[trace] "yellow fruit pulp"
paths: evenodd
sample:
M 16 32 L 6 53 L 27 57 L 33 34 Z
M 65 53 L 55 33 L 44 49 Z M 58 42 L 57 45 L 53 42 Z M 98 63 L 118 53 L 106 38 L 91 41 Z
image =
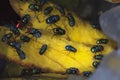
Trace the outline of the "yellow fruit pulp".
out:
M 26 58 L 23 60 L 20 59 L 15 49 L 8 45 L 2 42 L 0 42 L 0 51 L 0 55 L 7 57 L 8 59 L 24 66 L 36 66 L 42 68 L 43 71 L 45 72 L 64 73 L 65 73 L 67 68 L 73 67 L 78 68 L 80 74 L 84 71 L 92 71 L 96 69 L 92 66 L 93 61 L 98 61 L 93 58 L 94 54 L 90 50 L 93 45 L 97 45 L 95 41 L 102 38 L 109 39 L 109 42 L 110 43 L 102 45 L 104 46 L 104 50 L 102 52 L 96 53 L 105 55 L 109 53 L 115 49 L 116 48 L 116 44 L 110 39 L 107 37 L 100 31 L 92 28 L 92 25 L 91 25 L 87 22 L 81 20 L 72 12 L 70 12 L 73 16 L 75 19 L 75 26 L 71 27 L 69 26 L 68 21 L 66 17 L 61 15 L 59 11 L 54 8 L 56 5 L 49 2 L 45 4 L 40 12 L 34 12 L 29 10 L 28 7 L 28 5 L 32 2 L 23 2 L 19 0 L 10 0 L 10 2 L 13 8 L 21 17 L 27 14 L 31 15 L 32 19 L 31 19 L 30 23 L 32 23 L 32 26 L 24 26 L 27 27 L 32 27 L 40 30 L 42 34 L 42 36 L 41 37 L 36 39 L 36 38 L 31 35 L 26 34 L 24 30 L 20 30 L 21 34 L 24 34 L 29 36 L 30 38 L 31 36 L 31 41 L 26 43 L 23 43 L 22 41 L 22 47 L 21 49 L 25 52 Z M 52 25 L 46 24 L 46 23 L 45 19 L 52 15 L 58 15 L 60 16 L 60 20 L 55 24 L 57 25 L 51 24 Z M 61 36 L 61 35 L 58 36 L 53 33 L 52 29 L 56 27 L 56 25 L 66 30 L 66 34 Z M 48 6 L 53 6 L 54 9 L 50 15 L 46 16 L 43 14 L 43 10 Z M 43 44 L 47 44 L 48 46 L 47 50 L 46 51 L 43 55 L 40 55 L 39 52 L 40 49 Z M 0 29 L 0 40 L 4 34 L 10 32 L 10 30 L 6 28 L 2 27 Z M 66 45 L 71 45 L 78 50 L 75 53 L 73 52 L 67 51 L 65 48 Z M 15 39 L 17 40 L 15 41 L 20 41 L 19 37 Z M 37 20 L 36 15 L 40 21 L 40 22 Z M 66 13 L 68 13 L 66 9 Z

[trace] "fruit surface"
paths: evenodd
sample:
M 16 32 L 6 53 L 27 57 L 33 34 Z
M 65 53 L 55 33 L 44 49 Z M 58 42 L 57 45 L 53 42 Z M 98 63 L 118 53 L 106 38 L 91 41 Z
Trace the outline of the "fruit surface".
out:
M 55 8 L 56 5 L 49 2 L 48 2 L 42 7 L 42 11 L 36 12 L 32 11 L 28 9 L 28 5 L 33 2 L 32 1 L 26 2 L 25 0 L 25 2 L 18 0 L 10 0 L 10 2 L 14 10 L 22 17 L 26 14 L 29 14 L 31 17 L 30 24 L 29 24 L 25 26 L 24 25 L 25 29 L 21 30 L 20 31 L 22 36 L 23 34 L 28 36 L 32 39 L 28 42 L 21 42 L 19 36 L 15 38 L 10 39 L 13 40 L 15 40 L 22 43 L 21 49 L 24 51 L 26 58 L 24 59 L 22 61 L 14 48 L 1 41 L 0 42 L 0 51 L 0 55 L 3 56 L 12 61 L 23 66 L 27 66 L 31 67 L 35 66 L 41 68 L 43 71 L 44 72 L 63 73 L 64 74 L 68 68 L 73 67 L 78 68 L 79 72 L 78 74 L 80 74 L 84 71 L 94 71 L 95 69 L 92 64 L 95 61 L 94 56 L 96 54 L 101 54 L 105 55 L 109 53 L 115 49 L 116 48 L 116 44 L 109 38 L 105 36 L 102 32 L 91 27 L 93 26 L 89 24 L 90 23 L 81 20 L 72 12 L 70 12 L 73 16 L 75 20 L 75 25 L 71 27 L 68 23 L 68 21 L 66 17 L 66 15 L 68 13 L 65 9 L 66 14 L 64 15 L 60 15 L 62 14 Z M 104 49 L 103 50 L 103 51 L 96 53 L 92 53 L 91 51 L 91 47 L 94 47 L 92 46 L 97 45 L 96 42 L 99 38 L 100 40 L 102 38 L 109 39 L 109 40 L 108 44 L 103 44 Z M 42 34 L 40 38 L 33 37 L 33 36 L 27 33 L 26 34 L 26 28 L 28 28 L 28 27 L 31 28 L 31 27 L 39 30 Z M 60 16 L 60 20 L 54 24 L 50 24 L 52 25 L 46 23 L 46 18 L 47 18 L 53 15 L 58 15 Z M 52 30 L 54 28 L 58 27 L 58 26 L 65 30 L 66 31 L 65 35 L 55 35 Z M 3 35 L 4 35 L 10 32 L 10 30 L 9 29 L 2 26 L 0 28 L 0 39 L 2 39 Z M 53 11 L 48 15 L 46 17 L 43 13 L 43 10 L 48 6 L 52 6 L 53 7 Z M 39 52 L 43 44 L 47 44 L 47 48 L 43 55 L 40 55 Z M 76 51 L 75 52 L 66 50 L 65 47 L 66 45 L 70 45 L 76 49 Z

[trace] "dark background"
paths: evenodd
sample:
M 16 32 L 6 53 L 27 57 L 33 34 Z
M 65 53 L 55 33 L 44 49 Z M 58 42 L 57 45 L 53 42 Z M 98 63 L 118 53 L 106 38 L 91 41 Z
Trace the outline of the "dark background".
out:
M 9 0 L 0 0 L 0 25 L 2 25 L 6 23 L 8 23 L 12 21 L 16 23 L 17 23 L 17 20 L 20 19 L 18 15 L 16 14 L 12 8 L 9 3 Z

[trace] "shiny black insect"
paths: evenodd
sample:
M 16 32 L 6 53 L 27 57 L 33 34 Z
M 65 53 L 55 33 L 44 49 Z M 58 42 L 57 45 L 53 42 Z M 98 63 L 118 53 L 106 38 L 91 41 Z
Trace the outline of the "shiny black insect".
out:
M 95 42 L 98 44 L 107 44 L 109 42 L 108 39 L 99 39 Z
M 49 24 L 55 24 L 58 20 L 59 22 L 60 18 L 59 15 L 53 15 L 51 16 L 46 19 L 46 23 Z
M 47 3 L 47 0 L 41 0 L 40 6 L 41 5 L 42 6 Z
M 32 3 L 34 4 L 29 4 L 28 8 L 32 11 L 34 11 L 36 18 L 38 21 L 39 23 L 40 21 L 37 15 L 36 14 L 36 10 L 37 12 L 42 11 L 42 7 L 38 4 Z
M 11 24 L 10 27 L 10 32 L 11 30 L 14 34 L 15 35 L 19 36 L 20 34 L 20 30 L 19 32 L 18 28 L 15 28 L 17 27 Z
M 46 8 L 45 7 L 44 14 L 45 15 L 47 15 L 51 13 L 53 9 L 54 8 L 50 6 Z
M 39 68 L 33 68 L 32 72 L 34 73 L 32 74 L 40 74 L 41 73 L 41 69 Z
M 73 52 L 77 52 L 77 49 L 70 45 L 66 45 L 65 48 L 67 50 Z
M 94 59 L 98 60 L 102 60 L 104 56 L 101 54 L 97 54 L 99 55 L 94 55 Z
M 38 29 L 32 28 L 28 28 L 27 31 L 27 33 L 31 34 L 37 38 L 40 38 L 42 34 Z
M 92 27 L 98 30 L 101 30 L 101 28 L 100 24 L 92 24 Z
M 68 13 L 66 16 L 68 20 L 69 25 L 72 27 L 75 25 L 75 20 L 71 13 Z
M 20 28 L 21 29 L 27 24 L 28 24 L 31 18 L 32 17 L 28 14 L 27 14 L 23 16 L 20 21 L 16 26 L 16 28 Z
M 16 49 L 20 49 L 21 47 L 21 43 L 16 41 L 10 41 L 12 42 L 8 42 L 8 46 L 9 45 L 14 48 Z
M 84 77 L 90 77 L 91 74 L 92 76 L 92 72 L 90 71 L 84 71 L 83 74 Z
M 92 64 L 94 68 L 97 68 L 100 64 L 100 62 L 96 61 L 95 60 Z
M 33 11 L 38 11 L 38 12 L 42 10 L 43 9 L 39 6 L 41 5 L 33 4 L 29 4 L 28 8 Z
M 32 69 L 23 69 L 21 73 L 22 76 L 31 76 L 32 74 Z
M 36 74 L 40 74 L 41 73 L 41 69 L 39 68 L 32 68 L 34 69 L 30 68 L 28 69 L 23 69 L 21 73 L 22 76 L 30 76 Z
M 65 30 L 59 27 L 55 28 L 53 28 L 53 31 L 55 35 L 63 35 L 67 32 Z
M 25 53 L 19 48 L 17 48 L 16 51 L 20 58 L 21 59 L 25 59 L 26 57 Z
M 47 0 L 35 0 L 37 4 L 38 2 L 42 8 L 47 2 Z
M 59 5 L 55 5 L 57 6 L 55 8 L 63 15 L 65 15 L 65 11 L 63 6 Z
M 7 33 L 9 34 L 5 34 L 2 38 L 2 42 L 6 42 L 7 44 L 7 42 L 11 40 L 9 39 L 13 36 L 12 33 Z
M 67 74 L 78 74 L 78 72 L 79 72 L 77 68 L 71 67 L 72 68 L 68 68 L 66 71 Z
M 47 49 L 47 44 L 43 44 L 41 48 L 40 49 L 39 54 L 42 55 L 44 54 Z
M 30 40 L 31 39 L 27 36 L 25 35 L 21 35 L 23 36 L 20 36 L 20 40 L 24 42 L 29 42 Z
M 104 50 L 104 47 L 101 45 L 94 45 L 91 49 L 92 54 L 93 53 L 100 52 Z
M 26 24 L 28 23 L 31 18 L 32 17 L 28 14 L 27 14 L 23 16 L 21 20 L 21 23 Z

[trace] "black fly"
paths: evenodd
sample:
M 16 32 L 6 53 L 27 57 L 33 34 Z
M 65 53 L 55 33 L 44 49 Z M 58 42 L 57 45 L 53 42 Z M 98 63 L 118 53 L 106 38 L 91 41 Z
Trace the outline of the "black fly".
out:
M 78 72 L 79 72 L 77 68 L 71 67 L 72 68 L 68 68 L 66 71 L 67 74 L 78 74 Z
M 65 48 L 67 50 L 73 52 L 77 52 L 77 49 L 70 45 L 66 45 Z
M 29 42 L 30 40 L 30 38 L 29 37 L 25 35 L 21 35 L 20 38 L 21 41 L 25 42 Z
M 49 6 L 50 7 L 46 7 L 44 11 L 44 15 L 47 15 L 51 13 L 53 9 L 53 7 Z
M 9 39 L 13 36 L 12 33 L 7 33 L 9 34 L 5 34 L 2 38 L 2 42 L 6 42 L 7 44 L 7 42 L 11 40 Z
M 72 27 L 75 25 L 75 20 L 71 13 L 68 13 L 66 16 L 68 20 L 69 25 Z
M 52 29 L 55 35 L 63 35 L 67 32 L 65 30 L 59 27 L 55 28 Z
M 63 15 L 65 15 L 65 11 L 63 6 L 59 5 L 56 5 L 56 9 Z
M 39 54 L 42 55 L 44 54 L 47 49 L 47 44 L 43 44 L 41 48 L 40 49 Z
M 21 59 L 25 59 L 26 57 L 25 53 L 20 49 L 17 48 L 16 51 L 18 54 L 20 58 Z

